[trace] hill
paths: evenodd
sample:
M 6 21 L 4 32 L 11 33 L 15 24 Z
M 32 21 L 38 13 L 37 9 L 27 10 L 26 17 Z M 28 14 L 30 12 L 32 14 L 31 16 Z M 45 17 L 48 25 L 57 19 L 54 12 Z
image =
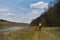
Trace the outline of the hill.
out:
M 60 26 L 60 17 L 59 19 L 60 15 L 60 1 L 56 1 L 56 3 L 52 6 L 54 7 L 50 6 L 52 7 L 48 7 L 50 8 L 46 11 L 40 16 L 32 21 L 31 24 L 32 26 L 36 26 L 41 22 L 43 26 Z
M 25 26 L 29 24 L 26 23 L 22 23 L 12 22 L 5 20 L 0 19 L 0 26 Z

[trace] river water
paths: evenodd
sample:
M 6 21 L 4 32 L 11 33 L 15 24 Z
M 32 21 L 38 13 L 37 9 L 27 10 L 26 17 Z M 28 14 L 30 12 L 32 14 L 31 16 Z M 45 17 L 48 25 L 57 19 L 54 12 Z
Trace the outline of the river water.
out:
M 10 28 L 0 29 L 0 32 L 6 32 L 14 30 L 24 29 L 26 27 L 12 27 Z

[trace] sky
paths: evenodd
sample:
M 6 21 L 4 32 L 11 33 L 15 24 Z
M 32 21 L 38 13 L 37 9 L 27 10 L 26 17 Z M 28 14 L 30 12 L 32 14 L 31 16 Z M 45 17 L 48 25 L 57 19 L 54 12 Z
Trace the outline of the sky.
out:
M 6 20 L 14 22 L 25 23 L 29 23 L 34 19 L 40 16 L 44 11 L 48 9 L 48 7 L 50 0 L 46 1 L 48 0 L 0 0 L 0 19 Z M 51 1 L 52 1 L 53 0 L 51 0 Z

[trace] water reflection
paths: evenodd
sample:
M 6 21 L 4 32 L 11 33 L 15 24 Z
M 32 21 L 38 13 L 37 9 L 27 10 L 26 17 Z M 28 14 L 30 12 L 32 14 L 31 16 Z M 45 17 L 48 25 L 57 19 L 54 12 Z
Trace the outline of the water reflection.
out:
M 9 31 L 14 30 L 24 29 L 24 27 L 14 27 L 10 28 L 0 29 L 0 32 L 5 32 Z

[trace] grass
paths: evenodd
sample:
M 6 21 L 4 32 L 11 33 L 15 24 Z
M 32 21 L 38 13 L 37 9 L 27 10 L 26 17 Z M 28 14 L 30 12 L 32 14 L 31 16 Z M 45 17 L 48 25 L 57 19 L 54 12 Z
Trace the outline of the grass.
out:
M 34 34 L 35 31 L 34 31 L 34 28 L 27 28 L 22 30 L 15 30 L 15 31 L 5 32 L 5 33 L 0 33 L 0 34 L 2 34 L 0 37 L 0 38 L 2 38 L 2 40 L 31 40 Z M 1 39 L 0 40 L 1 40 Z
M 13 26 L 0 26 L 0 29 L 12 27 Z
M 29 28 L 23 29 L 23 30 L 15 30 L 15 31 L 9 31 L 9 32 L 0 33 L 0 40 L 38 40 L 39 39 L 39 40 L 60 40 L 60 27 L 42 27 L 42 30 L 41 31 L 35 31 L 35 27 L 28 27 Z M 34 37 L 35 35 L 36 37 Z M 37 37 L 37 38 L 36 38 Z
M 0 26 L 0 29 L 8 28 L 15 27 L 19 27 L 19 26 Z M 23 26 L 20 26 L 20 28 L 21 27 Z
M 50 28 L 48 27 L 49 30 L 46 31 L 48 32 L 55 36 L 56 40 L 60 40 L 60 27 L 54 27 Z
M 7 27 L 9 26 L 0 26 L 0 29 L 7 28 L 9 28 L 11 26 Z

